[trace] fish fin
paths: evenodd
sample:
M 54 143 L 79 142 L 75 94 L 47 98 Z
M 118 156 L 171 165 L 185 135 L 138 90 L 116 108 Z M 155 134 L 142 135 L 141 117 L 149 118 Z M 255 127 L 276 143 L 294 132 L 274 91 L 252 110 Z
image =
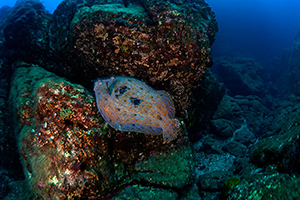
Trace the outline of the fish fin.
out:
M 168 113 L 168 116 L 171 120 L 175 115 L 175 108 L 173 102 L 173 101 L 169 93 L 163 90 L 159 91 L 157 91 L 161 98 L 164 103 Z
M 110 90 L 111 86 L 111 83 L 112 85 L 115 81 L 113 80 L 115 79 L 112 75 L 109 79 L 105 78 L 98 78 L 94 80 L 94 91 L 97 93 L 102 94 L 108 92 L 110 96 L 111 94 Z
M 155 135 L 162 134 L 163 132 L 162 128 L 157 127 L 149 126 L 143 124 L 125 123 L 120 123 L 118 127 L 118 130 L 126 131 L 130 132 L 134 132 L 148 134 Z
M 151 126 L 150 124 L 144 124 L 142 123 L 138 120 L 139 116 L 133 116 L 129 113 L 122 111 L 115 110 L 112 115 L 105 115 L 109 113 L 104 113 L 102 114 L 109 125 L 118 130 L 122 131 L 143 133 L 155 135 L 161 134 L 164 132 L 163 131 L 162 127 Z M 106 105 L 109 106 L 111 105 Z M 111 106 L 114 107 L 116 106 Z

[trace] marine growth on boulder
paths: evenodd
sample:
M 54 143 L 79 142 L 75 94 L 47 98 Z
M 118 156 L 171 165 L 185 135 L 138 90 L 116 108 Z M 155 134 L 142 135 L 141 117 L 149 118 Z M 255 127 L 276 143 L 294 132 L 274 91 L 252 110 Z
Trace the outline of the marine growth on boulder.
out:
M 217 28 L 213 13 L 208 9 L 207 5 L 201 1 L 197 4 L 184 2 L 176 4 L 170 2 L 154 1 L 142 1 L 144 4 L 133 3 L 126 8 L 121 4 L 94 5 L 90 7 L 83 7 L 78 10 L 71 24 L 71 34 L 67 50 L 62 51 L 68 55 L 68 65 L 72 66 L 72 71 L 77 73 L 74 76 L 86 79 L 93 80 L 99 77 L 106 77 L 112 75 L 122 75 L 134 77 L 146 82 L 147 84 L 156 89 L 165 90 L 171 94 L 175 102 L 176 109 L 180 117 L 187 118 L 187 112 L 190 108 L 192 98 L 191 90 L 199 85 L 204 75 L 206 68 L 212 66 L 211 51 L 210 47 L 213 42 Z
M 6 25 L 1 29 L 0 64 L 4 66 L 11 81 L 8 102 L 12 118 L 11 122 L 17 147 L 20 156 L 25 178 L 24 185 L 29 185 L 28 193 L 29 199 L 131 199 L 145 196 L 158 199 L 200 198 L 195 183 L 195 159 L 185 126 L 196 109 L 191 107 L 193 99 L 192 89 L 198 87 L 205 75 L 206 69 L 212 65 L 211 48 L 217 29 L 217 24 L 213 13 L 204 0 L 168 1 L 161 0 L 101 1 L 64 0 L 52 14 L 46 11 L 42 3 L 34 0 L 18 2 L 7 17 Z M 94 90 L 92 84 L 96 80 Z

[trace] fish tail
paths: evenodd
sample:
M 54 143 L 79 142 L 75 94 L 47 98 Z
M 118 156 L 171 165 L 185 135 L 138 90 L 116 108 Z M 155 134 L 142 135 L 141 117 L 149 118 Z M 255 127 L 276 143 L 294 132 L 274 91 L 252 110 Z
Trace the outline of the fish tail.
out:
M 163 137 L 165 141 L 171 141 L 177 138 L 180 126 L 180 124 L 179 120 L 175 119 L 170 119 L 169 124 L 167 124 L 165 128 L 163 130 Z

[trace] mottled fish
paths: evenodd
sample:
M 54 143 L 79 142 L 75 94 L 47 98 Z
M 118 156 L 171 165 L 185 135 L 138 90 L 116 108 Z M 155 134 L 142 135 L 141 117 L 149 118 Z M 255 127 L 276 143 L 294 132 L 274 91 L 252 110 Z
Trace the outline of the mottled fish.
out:
M 169 94 L 164 91 L 157 91 L 153 89 L 145 83 L 132 77 L 120 76 L 114 76 L 106 79 L 99 79 L 95 80 L 94 89 L 98 108 L 102 116 L 106 121 L 109 124 L 116 129 L 123 131 L 144 133 L 147 134 L 162 134 L 165 141 L 170 141 L 176 138 L 180 124 L 178 120 L 174 118 L 175 114 L 175 110 L 173 102 Z

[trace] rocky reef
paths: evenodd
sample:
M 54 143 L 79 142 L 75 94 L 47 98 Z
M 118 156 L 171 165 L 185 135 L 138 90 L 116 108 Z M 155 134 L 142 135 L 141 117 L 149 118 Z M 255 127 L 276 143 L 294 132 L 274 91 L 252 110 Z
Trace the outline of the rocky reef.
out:
M 226 92 L 210 120 L 209 127 L 201 131 L 202 138 L 193 146 L 197 160 L 201 161 L 196 166 L 196 177 L 197 183 L 201 189 L 200 194 L 204 199 L 283 199 L 287 198 L 298 199 L 300 195 L 299 190 L 299 133 L 298 129 L 299 113 L 299 99 L 297 87 L 297 82 L 299 63 L 299 54 L 297 54 L 298 38 L 297 36 L 293 45 L 290 50 L 285 52 L 282 61 L 285 67 L 279 67 L 268 73 L 271 66 L 263 68 L 251 58 L 231 57 L 218 57 L 212 70 L 217 79 L 225 84 Z
M 297 88 L 299 62 L 299 34 L 291 48 L 283 56 L 283 67 L 272 74 L 252 58 L 230 57 L 217 57 L 212 68 L 211 48 L 217 29 L 215 16 L 210 7 L 202 0 L 165 1 L 143 0 L 115 0 L 111 1 L 97 0 L 63 0 L 53 14 L 48 13 L 41 2 L 34 0 L 21 0 L 13 7 L 3 7 L 0 12 L 0 154 L 4 155 L 0 161 L 0 199 L 181 199 L 288 199 L 299 199 L 299 106 L 300 100 Z M 121 75 L 134 77 L 156 90 L 165 90 L 170 94 L 167 101 L 174 101 L 175 119 L 179 126 L 176 136 L 169 141 L 164 140 L 162 134 L 149 134 L 121 131 L 109 125 L 97 108 L 93 87 L 95 79 Z M 107 94 L 113 94 L 112 87 L 107 86 Z M 170 112 L 173 119 L 174 110 L 173 106 Z
M 261 65 L 251 58 L 239 57 L 220 57 L 215 60 L 214 68 L 213 66 L 212 71 L 218 80 L 226 85 L 227 93 L 231 96 L 241 95 L 244 96 L 254 95 L 260 98 L 263 103 L 269 107 L 271 107 L 273 103 L 273 99 L 279 94 L 278 84 L 276 82 L 277 76 L 272 78 L 273 74 L 269 72 L 271 71 L 261 66 Z
M 5 43 L 4 41 L 5 56 L 9 61 L 20 60 L 30 63 L 35 63 L 57 74 L 71 79 L 87 87 L 91 87 L 91 79 L 113 75 L 122 75 L 133 76 L 145 82 L 156 89 L 163 89 L 170 93 L 175 103 L 178 117 L 189 118 L 187 113 L 191 112 L 191 104 L 194 98 L 191 90 L 198 86 L 204 77 L 205 69 L 212 65 L 211 48 L 217 29 L 217 25 L 214 14 L 205 2 L 201 0 L 195 2 L 185 1 L 172 2 L 156 1 L 132 1 L 125 8 L 123 1 L 105 2 L 107 1 L 84 2 L 72 0 L 65 0 L 58 7 L 52 16 L 46 12 L 42 4 L 35 1 L 27 1 L 15 7 L 8 18 L 4 29 Z
M 204 1 L 137 1 L 88 1 L 66 0 L 61 3 L 53 14 L 48 13 L 42 3 L 35 1 L 20 1 L 6 13 L 5 22 L 1 27 L 1 69 L 5 74 L 3 88 L 3 107 L 7 108 L 1 119 L 3 129 L 1 145 L 9 141 L 0 153 L 12 157 L 2 160 L 1 167 L 9 163 L 16 165 L 9 174 L 4 167 L 0 177 L 4 183 L 0 191 L 0 197 L 8 199 L 126 199 L 142 197 L 161 199 L 199 199 L 198 187 L 195 183 L 195 157 L 187 130 L 192 127 L 199 118 L 196 111 L 202 106 L 192 107 L 196 100 L 195 91 L 204 86 L 201 81 L 206 79 L 205 75 L 206 69 L 212 65 L 211 48 L 217 29 L 217 24 L 212 11 Z M 111 75 L 124 75 L 140 79 L 156 90 L 165 90 L 170 94 L 176 110 L 175 116 L 180 126 L 177 138 L 169 142 L 165 142 L 162 135 L 144 134 L 120 131 L 109 126 L 100 114 L 96 107 L 94 94 L 92 89 L 94 79 L 107 77 Z M 217 106 L 220 96 L 212 105 Z M 204 84 L 209 85 L 214 81 L 208 81 Z M 9 153 L 9 149 L 18 149 Z M 11 116 L 8 121 L 5 116 Z
M 96 108 L 94 97 L 86 89 L 79 85 L 73 84 L 35 65 L 28 65 L 20 63 L 13 76 L 9 100 L 14 114 L 14 131 L 17 137 L 25 175 L 33 194 L 45 199 L 57 198 L 62 199 L 79 198 L 104 199 L 118 195 L 125 195 L 121 191 L 129 186 L 140 187 L 139 185 L 157 185 L 157 193 L 161 195 L 168 195 L 172 189 L 172 196 L 178 196 L 176 188 L 181 188 L 193 182 L 193 178 L 195 162 L 191 147 L 187 139 L 183 139 L 171 144 L 163 144 L 162 136 L 134 133 L 128 134 L 114 129 L 107 125 Z M 169 188 L 165 194 L 163 187 Z M 139 192 L 137 187 L 134 192 Z
M 98 77 L 105 77 L 111 75 L 120 75 L 133 76 L 144 81 L 151 86 L 157 89 L 163 89 L 171 94 L 175 102 L 178 116 L 187 118 L 186 112 L 189 111 L 192 98 L 191 89 L 199 85 L 207 67 L 212 66 L 212 60 L 210 54 L 211 48 L 217 28 L 213 13 L 205 3 L 201 1 L 192 3 L 187 2 L 139 1 L 130 3 L 125 9 L 123 2 L 116 2 L 109 4 L 98 4 L 90 6 L 83 4 L 77 7 L 69 24 L 65 24 L 66 19 L 54 20 L 50 27 L 50 34 L 56 34 L 55 41 L 50 41 L 50 45 L 60 54 L 64 54 L 66 58 L 65 66 L 72 68 L 73 74 L 68 74 L 79 80 L 92 80 Z M 63 2 L 54 14 L 53 18 L 57 19 L 68 15 L 65 10 L 59 9 L 65 5 Z M 67 27 L 69 34 L 62 37 L 60 27 Z

